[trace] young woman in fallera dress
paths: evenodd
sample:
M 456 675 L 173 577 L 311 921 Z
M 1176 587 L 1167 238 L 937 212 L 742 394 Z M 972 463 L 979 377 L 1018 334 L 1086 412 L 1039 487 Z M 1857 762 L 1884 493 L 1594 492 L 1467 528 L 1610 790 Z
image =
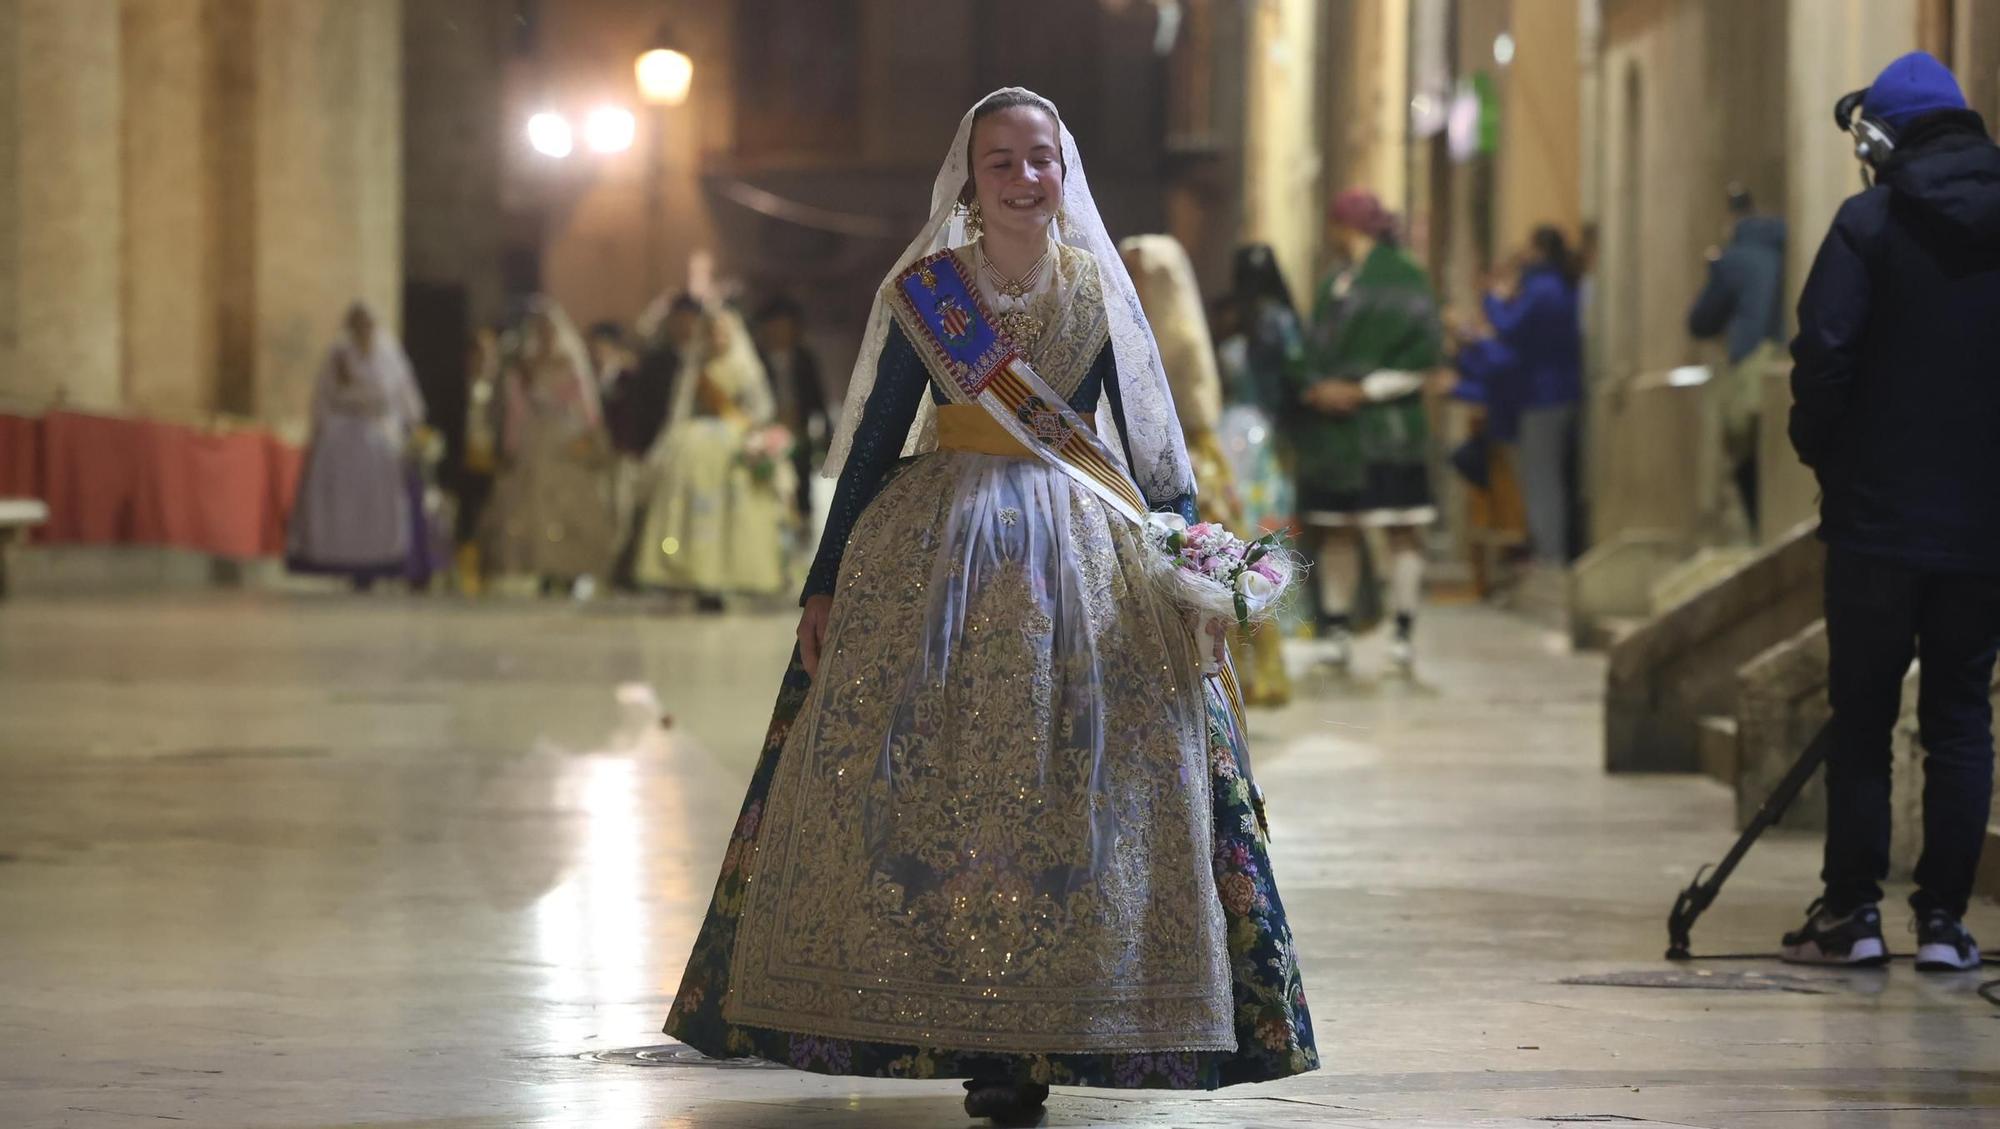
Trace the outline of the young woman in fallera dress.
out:
M 1136 293 L 1094 207 L 1074 141 L 1047 100 L 1013 87 L 985 98 L 964 117 L 934 188 L 932 216 L 878 293 L 827 472 L 839 479 L 832 517 L 804 592 L 800 637 L 702 930 L 664 1030 L 712 1057 L 752 1056 L 829 1075 L 965 1079 L 967 1113 L 1001 1119 L 1033 1115 L 1053 1085 L 1195 1089 L 1274 1079 L 1318 1066 L 1292 941 L 1273 881 L 1239 716 L 1222 681 L 1205 677 L 1185 618 L 1147 577 L 1138 503 L 1190 515 L 1192 482 L 1179 424 Z

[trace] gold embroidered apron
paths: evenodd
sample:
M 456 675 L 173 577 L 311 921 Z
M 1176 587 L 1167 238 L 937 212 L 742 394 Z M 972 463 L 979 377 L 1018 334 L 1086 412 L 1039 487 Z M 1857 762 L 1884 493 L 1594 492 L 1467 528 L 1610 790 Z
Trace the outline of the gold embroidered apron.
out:
M 1235 1049 L 1224 922 L 1210 864 L 1212 827 L 1199 666 L 1178 612 L 1143 577 L 1138 532 L 1088 488 L 1043 461 L 994 451 L 993 432 L 964 418 L 939 427 L 946 444 L 891 481 L 858 520 L 844 556 L 819 677 L 787 740 L 762 820 L 723 1013 L 733 1023 L 825 1036 L 1010 1053 Z M 1065 396 L 1079 386 L 1108 336 L 1094 260 L 1064 247 L 1057 303 L 1029 354 L 1040 376 Z M 962 391 L 932 370 L 956 405 L 969 408 Z

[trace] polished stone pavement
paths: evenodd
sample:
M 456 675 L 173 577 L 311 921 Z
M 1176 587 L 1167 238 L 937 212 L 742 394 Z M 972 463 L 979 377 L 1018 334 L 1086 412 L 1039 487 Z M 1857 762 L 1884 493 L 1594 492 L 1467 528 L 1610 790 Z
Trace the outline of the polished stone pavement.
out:
M 953 1083 L 860 1082 L 658 1056 L 663 1065 L 623 1065 L 618 1054 L 652 1046 L 704 905 L 789 645 L 788 617 L 672 618 L 625 606 L 222 595 L 180 599 L 19 602 L 0 606 L 0 1126 L 419 1127 L 946 1126 L 964 1124 Z M 1913 971 L 1748 979 L 1759 992 L 1566 985 L 1564 978 L 1664 972 L 1662 920 L 1675 888 L 1729 845 L 1729 797 L 1702 779 L 1608 778 L 1598 768 L 1602 666 L 1531 626 L 1479 608 L 1445 608 L 1427 618 L 1419 681 L 1381 678 L 1371 650 L 1352 681 L 1314 680 L 1293 708 L 1254 716 L 1258 774 L 1271 799 L 1277 871 L 1294 920 L 1326 1069 L 1279 1085 L 1190 1096 L 1058 1091 L 1047 1125 L 1509 1127 L 1588 1123 L 1780 1129 L 2000 1126 L 2000 1011 L 1976 997 L 1977 976 L 1920 978 Z M 1759 845 L 1696 937 L 1708 952 L 1767 950 L 1810 896 L 1815 845 L 1795 838 Z M 1711 962 L 1709 984 L 1780 965 Z M 2000 943 L 2000 911 L 1982 904 L 1972 925 Z M 1891 944 L 1910 947 L 1893 909 Z

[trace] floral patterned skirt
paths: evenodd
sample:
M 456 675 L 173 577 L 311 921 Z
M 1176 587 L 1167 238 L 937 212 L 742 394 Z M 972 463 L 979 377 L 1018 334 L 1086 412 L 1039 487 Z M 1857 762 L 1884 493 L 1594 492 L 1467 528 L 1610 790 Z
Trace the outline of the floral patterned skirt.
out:
M 761 815 L 792 723 L 806 700 L 811 683 L 796 652 L 783 681 L 769 730 L 725 858 L 715 894 L 664 1028 L 666 1033 L 715 1058 L 752 1056 L 801 1070 L 834 1075 L 911 1078 L 973 1078 L 1087 1087 L 1201 1089 L 1272 1080 L 1315 1069 L 1319 1064 L 1292 938 L 1271 872 L 1259 798 L 1247 774 L 1244 737 L 1222 692 L 1205 679 L 1214 813 L 1214 873 L 1227 927 L 1237 1047 L 1236 1051 L 1024 1054 L 827 1038 L 728 1023 L 723 1016 L 738 925 L 746 894 L 744 862 L 755 850 Z

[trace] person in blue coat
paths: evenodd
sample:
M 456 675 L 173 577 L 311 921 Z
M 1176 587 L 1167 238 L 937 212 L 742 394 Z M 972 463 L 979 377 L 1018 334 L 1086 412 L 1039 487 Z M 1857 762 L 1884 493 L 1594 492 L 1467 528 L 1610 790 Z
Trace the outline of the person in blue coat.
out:
M 1511 292 L 1497 288 L 1484 298 L 1485 315 L 1495 334 L 1514 358 L 1510 406 L 1517 411 L 1519 467 L 1526 502 L 1531 545 L 1538 563 L 1562 566 L 1573 557 L 1570 522 L 1578 409 L 1582 396 L 1582 340 L 1578 296 L 1578 264 L 1559 228 L 1544 225 L 1534 231 L 1528 257 Z
M 1788 960 L 1847 965 L 1879 964 L 1887 960 L 1879 908 L 1890 859 L 1892 737 L 1911 660 L 1920 659 L 1918 717 L 1924 760 L 1922 856 L 1916 868 L 1917 968 L 1953 972 L 1979 966 L 1978 949 L 1963 922 L 1986 834 L 1993 788 L 1992 679 L 2000 636 L 2000 315 L 2000 154 L 1980 117 L 1969 110 L 1950 71 L 1931 56 L 1914 52 L 1890 64 L 1864 94 L 1860 132 L 1869 132 L 1875 184 L 1844 202 L 1818 252 L 1799 303 L 1789 433 L 1798 455 L 1816 474 L 1822 491 L 1820 536 L 1827 546 L 1825 597 L 1830 702 L 1824 890 L 1801 928 L 1783 938 Z

